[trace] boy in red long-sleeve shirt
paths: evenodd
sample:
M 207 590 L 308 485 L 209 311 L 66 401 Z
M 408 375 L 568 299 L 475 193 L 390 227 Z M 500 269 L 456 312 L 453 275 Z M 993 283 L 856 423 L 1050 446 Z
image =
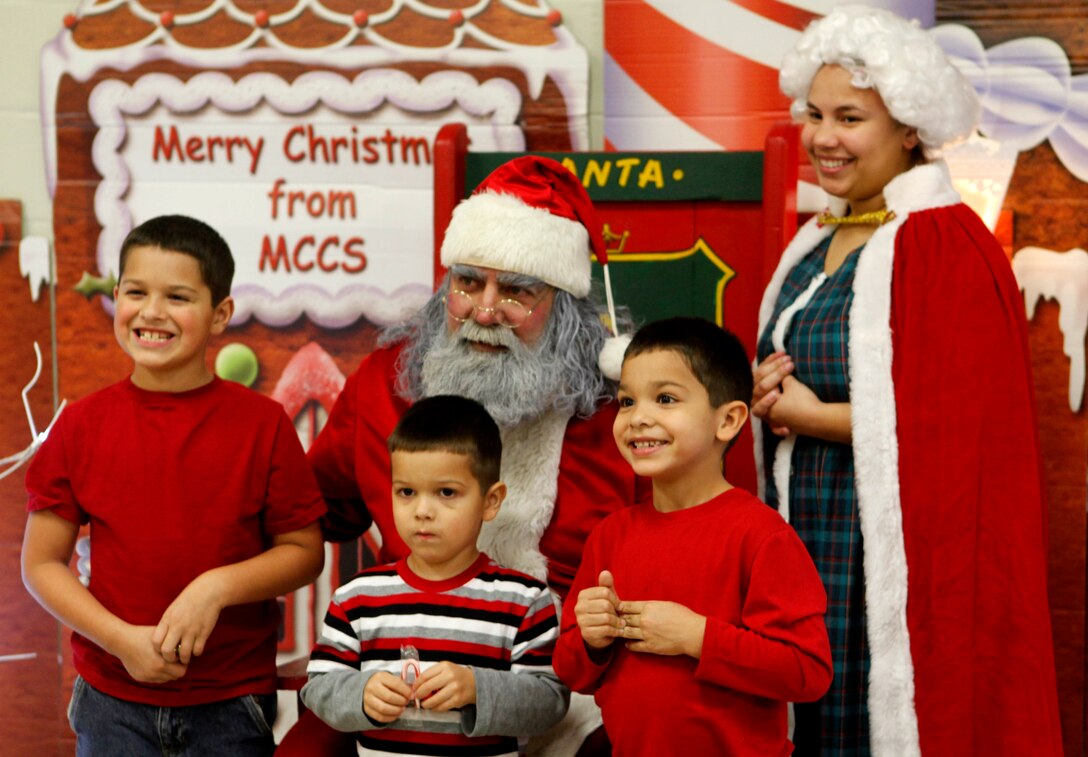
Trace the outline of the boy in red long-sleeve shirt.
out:
M 636 473 L 653 479 L 653 504 L 625 508 L 600 523 L 590 536 L 562 618 L 562 633 L 552 661 L 558 676 L 574 690 L 595 695 L 616 755 L 708 754 L 749 755 L 788 755 L 793 750 L 787 734 L 787 702 L 815 700 L 827 690 L 832 674 L 825 620 L 826 595 L 809 555 L 794 532 L 775 511 L 723 478 L 723 455 L 747 421 L 752 382 L 749 360 L 736 337 L 701 319 L 677 318 L 650 324 L 640 330 L 626 351 L 618 394 L 619 412 L 613 428 L 617 445 Z
M 279 403 L 211 373 L 206 359 L 209 342 L 225 330 L 235 309 L 229 293 L 235 265 L 226 241 L 207 224 L 184 215 L 154 217 L 131 230 L 121 247 L 114 299 L 114 334 L 133 364 L 131 376 L 67 406 L 41 447 L 27 472 L 28 510 L 22 556 L 23 582 L 39 603 L 71 629 L 76 680 L 68 712 L 79 757 L 158 757 L 169 754 L 269 757 L 275 749 L 271 727 L 276 712 L 276 638 L 279 614 L 275 598 L 313 581 L 321 571 L 325 556 L 318 521 L 326 508 L 293 426 Z M 85 587 L 68 567 L 82 524 L 90 524 L 92 572 Z

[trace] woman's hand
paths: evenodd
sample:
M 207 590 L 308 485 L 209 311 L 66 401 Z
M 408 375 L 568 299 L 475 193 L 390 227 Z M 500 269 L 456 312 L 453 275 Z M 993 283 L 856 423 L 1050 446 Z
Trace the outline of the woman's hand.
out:
M 851 405 L 846 402 L 824 402 L 807 386 L 792 376 L 785 376 L 779 394 L 767 412 L 766 419 L 774 433 L 783 436 L 793 433 L 839 443 L 849 444 L 852 439 L 851 416 Z
M 766 417 L 773 431 L 780 436 L 787 436 L 792 430 L 798 430 L 803 423 L 803 419 L 817 415 L 823 403 L 810 388 L 792 376 L 784 376 L 781 387 L 776 399 L 768 409 Z
M 787 436 L 791 431 L 781 420 L 777 420 L 772 410 L 784 392 L 783 382 L 794 371 L 794 365 L 789 355 L 781 351 L 773 353 L 763 360 L 753 371 L 754 384 L 751 410 L 752 416 L 765 420 L 769 425 L 773 433 L 779 436 Z

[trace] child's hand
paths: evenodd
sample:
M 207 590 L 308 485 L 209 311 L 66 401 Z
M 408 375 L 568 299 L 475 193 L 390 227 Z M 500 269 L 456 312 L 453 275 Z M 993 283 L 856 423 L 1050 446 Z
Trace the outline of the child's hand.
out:
M 617 636 L 622 635 L 623 622 L 617 611 L 620 602 L 615 592 L 612 574 L 606 570 L 600 572 L 598 586 L 584 589 L 579 593 L 575 607 L 576 619 L 584 641 L 590 648 L 601 649 L 607 648 Z
M 188 665 L 192 657 L 202 655 L 207 640 L 215 626 L 222 607 L 219 590 L 212 572 L 206 572 L 193 580 L 167 608 L 154 631 L 153 640 L 163 659 L 169 662 L 179 662 Z
M 391 673 L 381 670 L 370 677 L 364 689 L 363 698 L 363 712 L 374 721 L 385 723 L 390 723 L 396 720 L 404 711 L 412 696 L 412 689 L 407 683 Z
M 185 665 L 165 660 L 153 640 L 153 626 L 128 626 L 116 647 L 117 655 L 128 673 L 136 682 L 157 684 L 175 680 L 185 675 L 187 669 Z
M 631 651 L 671 656 L 685 654 L 698 659 L 701 653 L 706 621 L 705 617 L 678 603 L 663 601 L 621 602 L 619 609 L 625 626 L 621 635 L 628 640 L 627 646 Z
M 414 696 L 419 699 L 424 709 L 442 712 L 476 703 L 476 682 L 473 670 L 469 667 L 460 665 L 447 661 L 442 661 L 430 667 L 420 675 L 416 683 Z

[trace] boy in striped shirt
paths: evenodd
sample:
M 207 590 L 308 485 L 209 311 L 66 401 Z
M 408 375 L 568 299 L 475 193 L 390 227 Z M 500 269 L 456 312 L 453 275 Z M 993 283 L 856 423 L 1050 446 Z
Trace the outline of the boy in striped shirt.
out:
M 390 437 L 393 512 L 397 533 L 411 553 L 398 563 L 363 570 L 335 592 L 308 667 L 309 680 L 302 692 L 303 702 L 334 729 L 356 732 L 359 754 L 517 755 L 519 739 L 540 733 L 560 721 L 567 709 L 570 691 L 557 680 L 550 661 L 559 628 L 551 594 L 543 582 L 496 564 L 475 546 L 483 522 L 495 519 L 507 490 L 499 478 L 502 444 L 498 427 L 480 404 L 462 397 L 438 396 L 416 402 L 404 415 Z M 408 645 L 418 651 L 419 665 L 401 655 Z

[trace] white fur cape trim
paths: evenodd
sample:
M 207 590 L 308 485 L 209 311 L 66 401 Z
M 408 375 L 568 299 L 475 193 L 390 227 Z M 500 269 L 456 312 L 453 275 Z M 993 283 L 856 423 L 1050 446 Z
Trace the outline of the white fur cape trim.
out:
M 547 582 L 547 558 L 539 551 L 540 540 L 551 521 L 557 494 L 559 466 L 569 413 L 549 412 L 537 419 L 520 424 L 515 428 L 503 430 L 503 454 L 501 476 L 507 487 L 507 495 L 496 518 L 485 523 L 478 539 L 478 548 L 503 566 L 524 572 L 542 581 Z
M 448 268 L 455 264 L 479 266 L 532 276 L 582 299 L 590 292 L 590 253 L 589 234 L 581 223 L 526 204 L 514 196 L 484 191 L 461 202 L 455 209 L 441 247 L 441 263 Z
M 858 261 L 850 320 L 849 355 L 852 434 L 860 523 L 863 538 L 867 629 L 871 658 L 869 701 L 872 753 L 877 757 L 910 757 L 920 755 L 917 716 L 914 701 L 914 670 L 907 624 L 908 581 L 900 501 L 895 396 L 892 374 L 892 337 L 890 325 L 891 284 L 897 233 L 913 211 L 959 204 L 946 164 L 937 162 L 916 167 L 890 182 L 883 193 L 888 207 L 896 213 L 895 219 L 876 230 Z M 764 333 L 786 275 L 833 229 L 819 227 L 813 218 L 800 230 L 785 251 L 760 304 L 759 333 Z M 845 203 L 837 200 L 831 211 L 841 213 Z M 757 446 L 756 456 L 761 466 L 762 448 Z

